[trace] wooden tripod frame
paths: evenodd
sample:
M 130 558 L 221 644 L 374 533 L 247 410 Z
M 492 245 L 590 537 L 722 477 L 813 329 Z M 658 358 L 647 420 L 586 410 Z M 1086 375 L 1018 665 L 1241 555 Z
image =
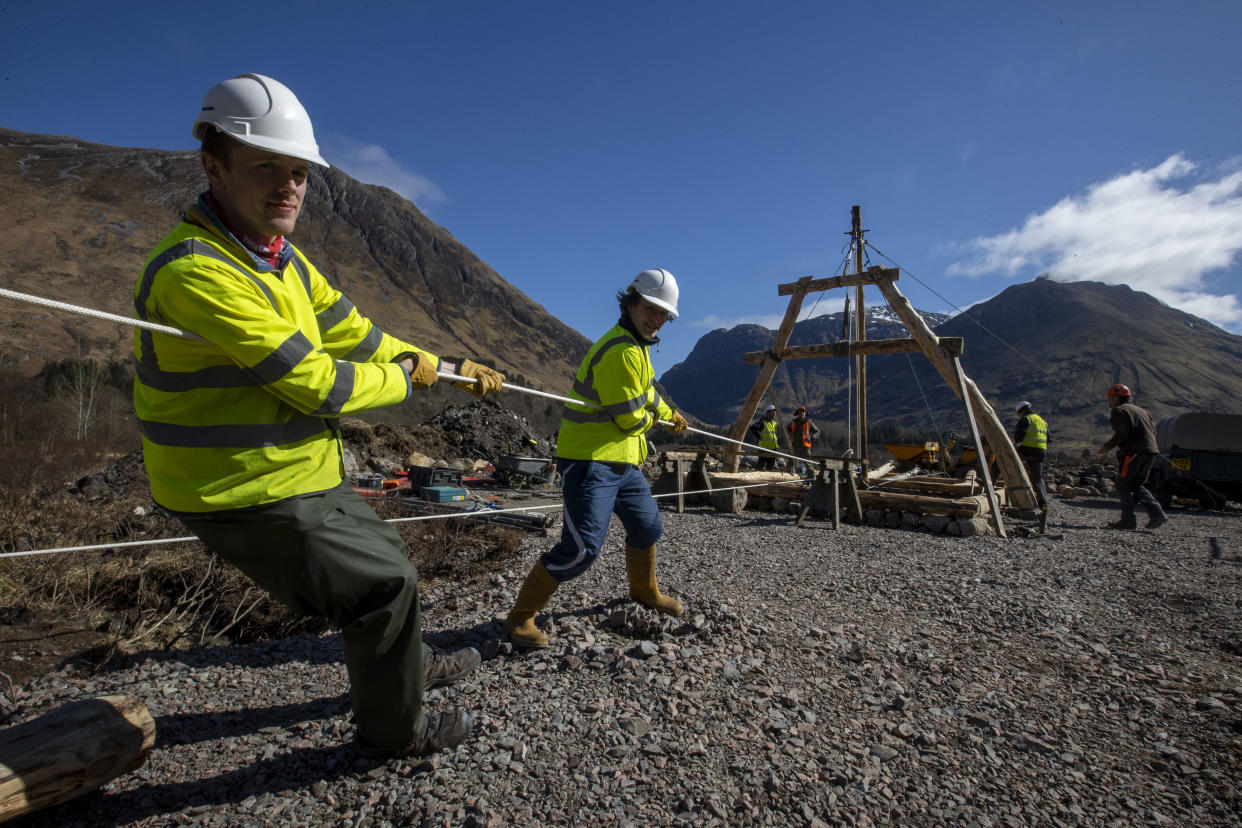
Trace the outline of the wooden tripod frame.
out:
M 792 297 L 770 350 L 745 354 L 746 363 L 762 363 L 759 374 L 729 434 L 734 440 L 741 440 L 778 366 L 783 360 L 829 356 L 865 358 L 868 354 L 899 353 L 924 353 L 958 397 L 964 400 L 976 445 L 981 445 L 975 424 L 990 445 L 1004 480 L 1009 501 L 1020 508 L 1035 509 L 1035 496 L 1024 466 L 1006 430 L 977 386 L 961 369 L 960 356 L 965 345 L 961 337 L 937 337 L 896 286 L 900 274 L 898 269 L 875 266 L 861 272 L 823 279 L 806 276 L 796 282 L 779 285 L 779 295 Z M 842 287 L 860 287 L 874 284 L 884 296 L 889 306 L 910 332 L 911 338 L 867 341 L 863 339 L 816 345 L 789 347 L 788 342 L 807 293 Z M 981 472 L 988 490 L 998 535 L 1004 535 L 988 469 L 984 467 Z M 736 449 L 729 453 L 727 468 L 736 472 L 739 460 Z M 865 406 L 860 406 L 859 434 L 866 435 Z

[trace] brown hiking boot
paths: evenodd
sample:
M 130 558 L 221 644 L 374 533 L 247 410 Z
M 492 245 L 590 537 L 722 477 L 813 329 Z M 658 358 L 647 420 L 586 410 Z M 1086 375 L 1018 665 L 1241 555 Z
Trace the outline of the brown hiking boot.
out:
M 475 647 L 468 647 L 453 651 L 443 651 L 427 646 L 424 669 L 424 689 L 428 690 L 456 682 L 467 675 L 481 664 L 481 654 Z
M 1156 529 L 1165 524 L 1169 518 L 1164 514 L 1160 514 L 1149 519 L 1145 526 L 1146 529 Z
M 359 753 L 368 758 L 389 759 L 428 755 L 443 749 L 457 746 L 470 734 L 474 723 L 472 715 L 465 711 L 454 710 L 442 713 L 428 714 L 426 728 L 423 735 L 404 747 L 399 749 L 385 748 L 369 745 L 360 741 L 355 742 Z

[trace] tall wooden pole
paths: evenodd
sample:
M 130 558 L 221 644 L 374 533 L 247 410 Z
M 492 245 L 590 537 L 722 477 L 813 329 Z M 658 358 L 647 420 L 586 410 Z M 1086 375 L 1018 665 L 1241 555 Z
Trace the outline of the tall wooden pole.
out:
M 859 448 L 858 456 L 863 468 L 864 481 L 869 466 L 868 459 L 866 380 L 866 356 L 861 354 L 856 356 L 857 396 L 857 444 Z M 864 232 L 861 227 L 860 206 L 856 205 L 851 208 L 852 234 L 854 246 L 854 273 L 863 273 L 864 252 L 863 250 Z M 864 298 L 864 285 L 860 284 L 856 286 L 855 302 L 856 330 L 855 341 L 866 341 L 866 308 Z
M 984 482 L 990 513 L 997 536 L 1006 537 L 998 502 L 995 492 L 989 467 L 989 461 L 977 425 L 972 406 L 966 377 L 962 368 L 959 356 L 953 355 L 951 359 L 958 385 L 959 395 L 963 402 L 973 443 L 976 447 L 981 476 Z

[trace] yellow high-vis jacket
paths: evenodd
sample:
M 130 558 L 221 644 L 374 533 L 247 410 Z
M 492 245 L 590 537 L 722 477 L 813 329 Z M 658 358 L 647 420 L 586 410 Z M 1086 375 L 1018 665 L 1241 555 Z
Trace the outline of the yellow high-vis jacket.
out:
M 337 417 L 405 401 L 411 392 L 410 380 L 395 360 L 414 354 L 439 364 L 439 358 L 378 330 L 289 243 L 276 269 L 247 251 L 201 203 L 151 253 L 134 291 L 138 318 L 190 331 L 204 342 L 136 328 L 134 339 L 134 401 L 153 498 L 173 512 L 202 513 L 259 505 L 335 488 L 344 477 Z
M 1045 420 L 1035 413 L 1029 413 L 1019 423 L 1018 429 L 1022 434 L 1018 446 L 1046 451 L 1048 439 L 1048 426 Z
M 758 435 L 759 433 L 758 445 L 763 448 L 772 449 L 779 449 L 778 434 L 778 425 L 775 419 L 771 420 L 764 418 L 758 422 Z
M 674 412 L 660 397 L 653 384 L 654 374 L 647 346 L 618 323 L 590 348 L 580 364 L 570 396 L 601 408 L 590 408 L 566 403 L 559 431 L 557 456 L 566 459 L 642 464 L 647 456 L 646 432 L 659 420 L 669 420 Z

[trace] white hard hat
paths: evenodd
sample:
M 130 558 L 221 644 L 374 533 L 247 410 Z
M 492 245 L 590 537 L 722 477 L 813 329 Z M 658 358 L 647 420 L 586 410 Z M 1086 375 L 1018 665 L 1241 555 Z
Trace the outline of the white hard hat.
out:
M 207 130 L 213 126 L 243 144 L 312 162 L 326 167 L 330 166 L 319 154 L 309 116 L 292 91 L 281 83 L 267 76 L 251 73 L 221 82 L 208 90 L 193 128 L 194 137 L 201 141 Z
M 776 406 L 771 404 L 770 404 L 765 408 L 765 413 L 769 413 L 771 412 L 776 411 Z
M 637 275 L 628 288 L 635 291 L 652 303 L 668 312 L 670 319 L 675 319 L 678 314 L 677 308 L 679 296 L 679 290 L 677 282 L 672 273 L 665 269 L 657 268 L 643 271 Z
M 1020 413 L 1028 409 L 1032 408 L 1031 403 L 1027 401 L 1023 401 L 1018 404 L 1016 409 L 1016 413 Z

